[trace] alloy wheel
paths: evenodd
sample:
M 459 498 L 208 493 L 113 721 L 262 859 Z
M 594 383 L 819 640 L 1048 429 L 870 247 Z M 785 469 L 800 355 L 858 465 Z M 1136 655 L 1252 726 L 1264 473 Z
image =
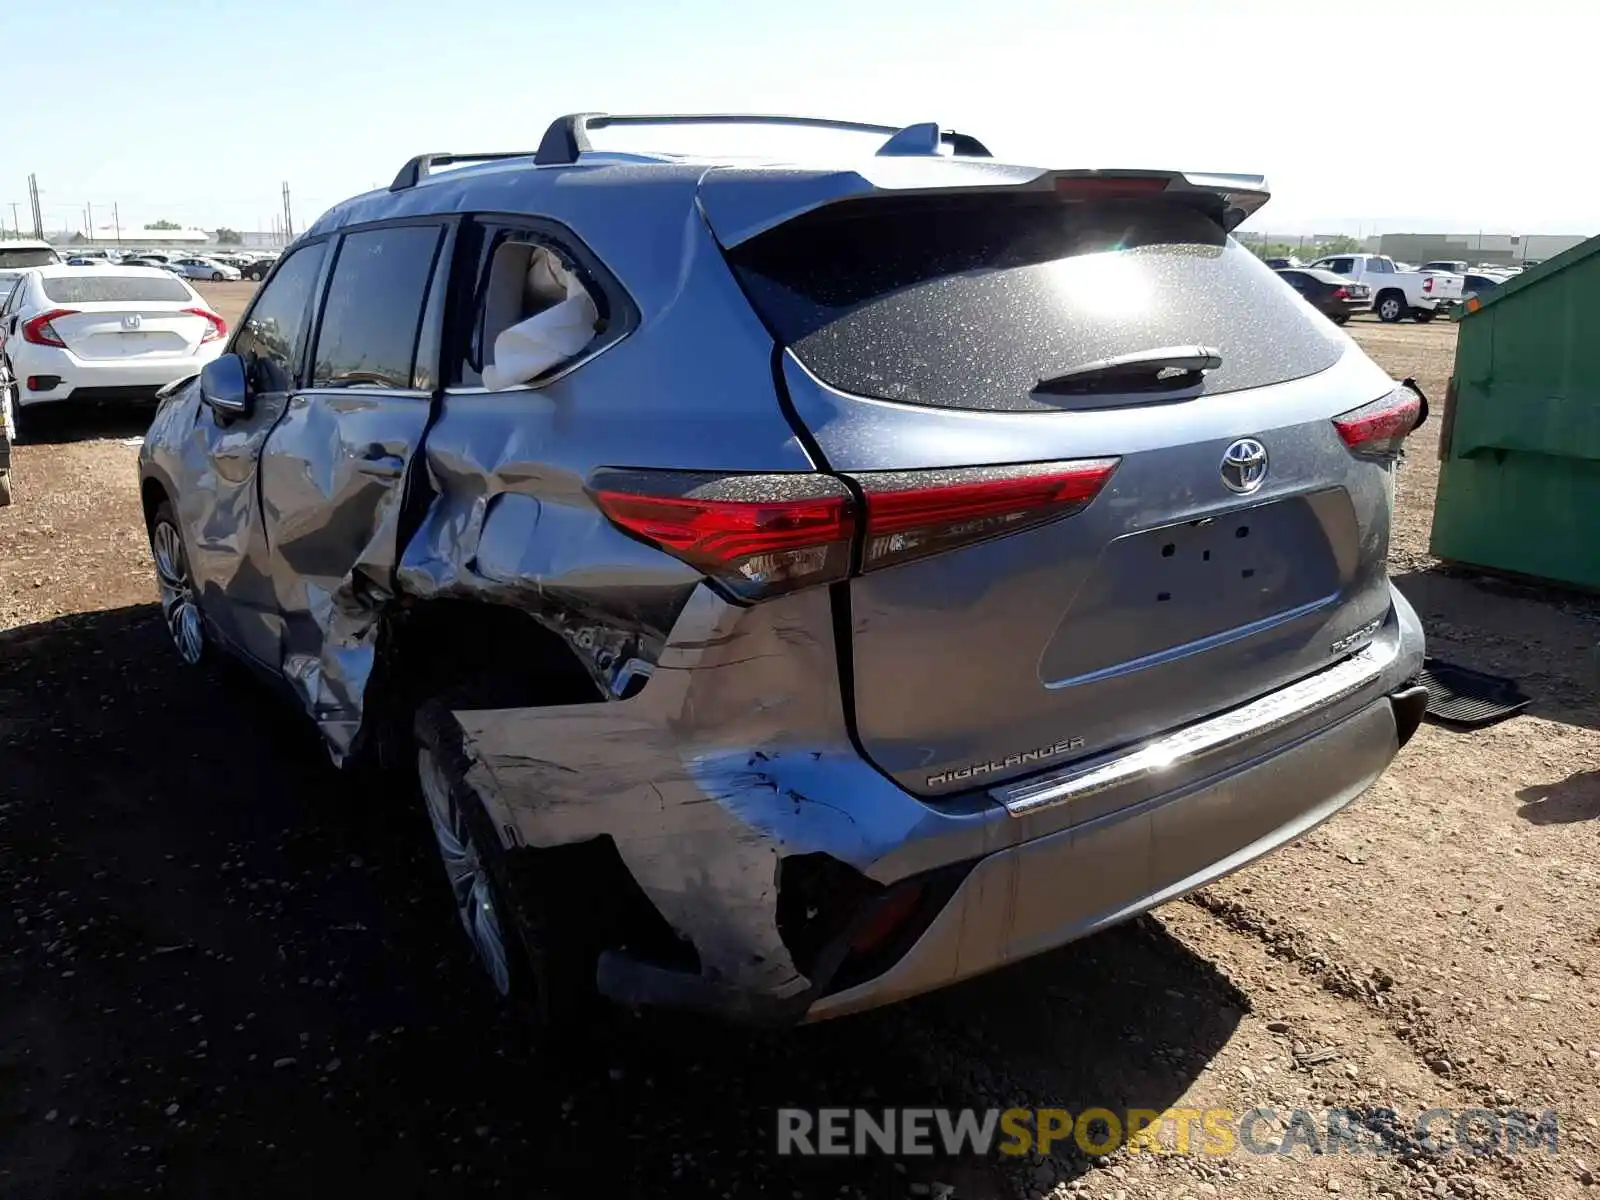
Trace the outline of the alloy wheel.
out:
M 185 664 L 194 665 L 200 661 L 204 651 L 204 634 L 202 622 L 180 534 L 174 525 L 162 518 L 154 524 L 151 537 L 152 556 L 155 564 L 162 613 L 175 647 Z
M 453 799 L 450 785 L 433 751 L 425 747 L 418 751 L 419 780 L 441 857 L 461 921 L 479 959 L 498 993 L 505 997 L 511 991 L 511 970 L 505 935 L 490 873 L 460 806 Z

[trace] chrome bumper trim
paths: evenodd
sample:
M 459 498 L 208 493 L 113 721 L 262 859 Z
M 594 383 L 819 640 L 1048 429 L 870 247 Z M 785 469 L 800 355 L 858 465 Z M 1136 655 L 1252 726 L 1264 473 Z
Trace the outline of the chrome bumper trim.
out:
M 1012 817 L 1020 817 L 1149 777 L 1215 752 L 1265 735 L 1358 692 L 1378 679 L 1399 654 L 1399 639 L 1383 647 L 1369 646 L 1336 665 L 1233 710 L 1161 736 L 1128 751 L 1115 752 L 1024 781 L 990 789 L 990 796 L 1002 804 Z

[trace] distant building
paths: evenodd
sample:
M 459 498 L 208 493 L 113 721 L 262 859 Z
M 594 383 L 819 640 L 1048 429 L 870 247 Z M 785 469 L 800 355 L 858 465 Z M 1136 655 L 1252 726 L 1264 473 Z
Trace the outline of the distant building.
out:
M 195 228 L 160 230 L 100 226 L 95 229 L 92 239 L 68 232 L 51 235 L 49 240 L 61 247 L 87 248 L 192 249 L 227 249 L 216 241 L 213 232 Z M 260 249 L 281 248 L 284 243 L 282 237 L 274 232 L 239 231 L 239 241 L 227 244 L 240 248 Z
M 1480 233 L 1466 234 L 1422 234 L 1395 233 L 1380 235 L 1378 252 L 1395 259 L 1413 264 L 1439 260 L 1464 260 L 1474 265 L 1520 266 L 1527 260 L 1542 261 L 1587 240 L 1587 235 L 1519 235 Z

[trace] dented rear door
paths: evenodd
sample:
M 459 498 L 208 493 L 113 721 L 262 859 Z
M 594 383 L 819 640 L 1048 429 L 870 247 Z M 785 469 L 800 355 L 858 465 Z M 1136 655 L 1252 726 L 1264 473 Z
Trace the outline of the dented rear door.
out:
M 359 230 L 340 237 L 313 336 L 306 386 L 295 393 L 267 441 L 261 460 L 262 503 L 275 594 L 282 619 L 281 670 L 336 748 L 345 750 L 359 725 L 362 696 L 372 663 L 378 607 L 394 594 L 394 574 L 408 474 L 429 422 L 437 375 L 438 343 L 453 222 L 404 222 Z

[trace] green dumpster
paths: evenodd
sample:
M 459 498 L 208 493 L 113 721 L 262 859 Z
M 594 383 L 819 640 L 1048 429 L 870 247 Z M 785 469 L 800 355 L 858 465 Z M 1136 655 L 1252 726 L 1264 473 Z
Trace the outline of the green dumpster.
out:
M 1600 237 L 1595 237 L 1515 277 L 1469 305 L 1459 320 L 1456 356 L 1440 433 L 1441 469 L 1431 537 L 1431 552 L 1446 560 L 1600 589 Z

